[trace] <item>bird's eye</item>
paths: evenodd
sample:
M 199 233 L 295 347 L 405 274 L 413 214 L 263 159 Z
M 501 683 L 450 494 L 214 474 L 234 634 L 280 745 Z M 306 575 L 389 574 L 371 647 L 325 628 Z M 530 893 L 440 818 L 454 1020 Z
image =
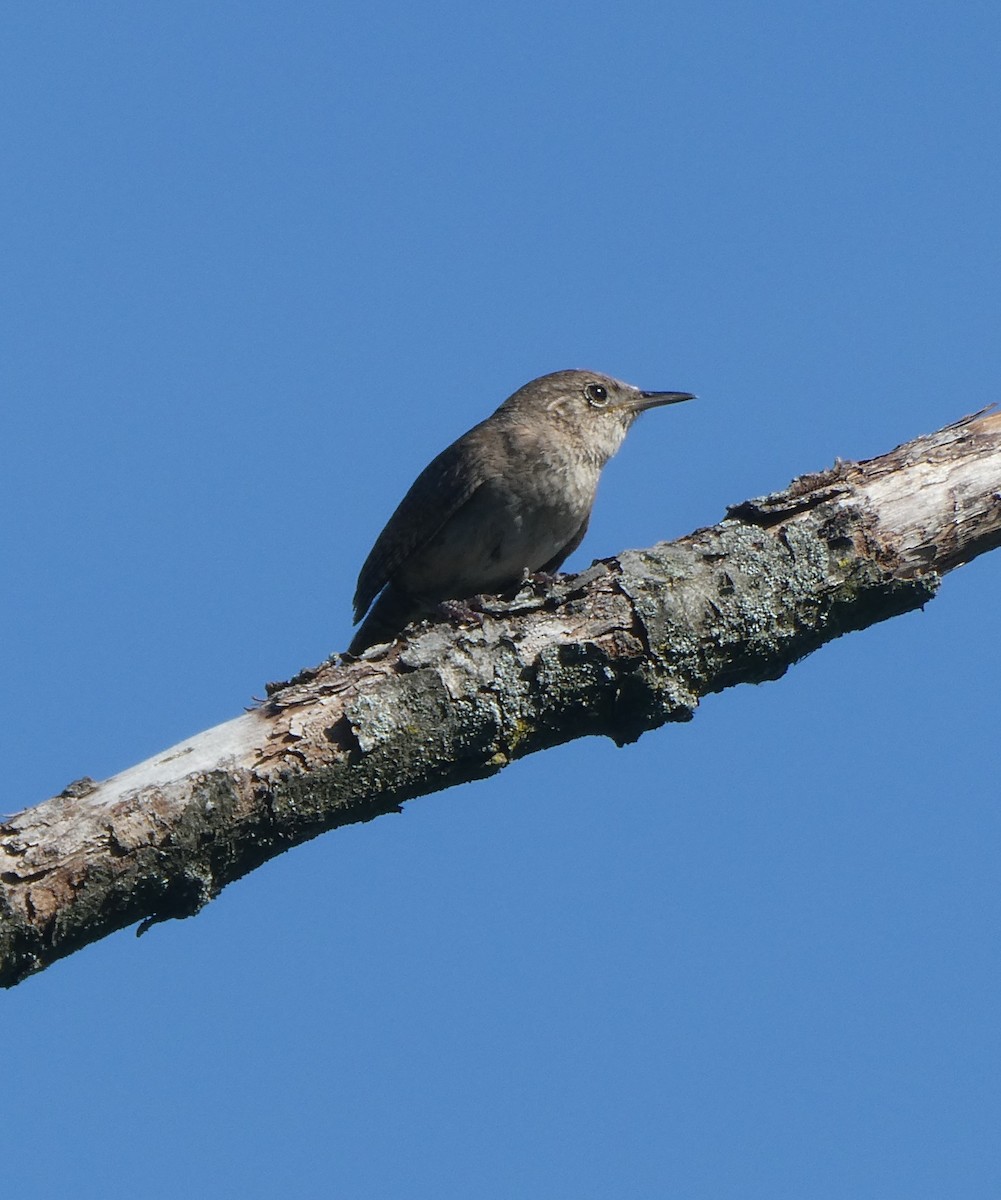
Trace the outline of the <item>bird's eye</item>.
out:
M 603 407 L 607 405 L 608 401 L 608 395 L 607 390 L 603 385 L 593 382 L 585 385 L 584 392 L 585 396 L 589 404 L 596 407 Z

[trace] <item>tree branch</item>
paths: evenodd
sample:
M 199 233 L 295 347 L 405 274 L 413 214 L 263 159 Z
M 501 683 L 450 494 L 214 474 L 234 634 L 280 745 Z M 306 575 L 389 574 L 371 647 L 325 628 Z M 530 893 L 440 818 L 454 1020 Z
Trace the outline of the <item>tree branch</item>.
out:
M 278 853 L 326 830 L 395 810 L 412 797 L 498 772 L 513 759 L 583 735 L 605 734 L 621 745 L 668 721 L 689 721 L 701 697 L 738 683 L 779 678 L 795 661 L 842 634 L 921 606 L 935 595 L 942 574 L 1001 544 L 1001 414 L 978 414 L 865 463 L 838 463 L 826 472 L 800 477 L 782 492 L 733 506 L 720 524 L 646 550 L 626 552 L 543 589 L 528 585 L 512 599 L 489 598 L 475 622 L 417 626 L 405 642 L 370 652 L 358 661 L 333 660 L 270 690 L 264 704 L 98 785 L 87 778 L 0 826 L 0 984 L 8 986 L 117 928 L 194 914 L 229 883 Z

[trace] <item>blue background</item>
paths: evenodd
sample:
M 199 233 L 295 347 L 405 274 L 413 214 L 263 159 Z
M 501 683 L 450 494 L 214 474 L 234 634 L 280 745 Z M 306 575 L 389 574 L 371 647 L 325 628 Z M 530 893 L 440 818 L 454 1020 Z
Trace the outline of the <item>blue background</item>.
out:
M 42 799 L 84 773 L 103 778 L 236 713 L 275 679 L 347 645 L 354 576 L 381 525 L 424 462 L 531 376 L 582 365 L 701 399 L 644 417 L 606 473 L 589 536 L 569 566 L 716 522 L 726 506 L 844 457 L 873 456 L 999 397 L 999 9 L 983 3 L 540 4 L 101 3 L 8 5 L 0 22 L 3 470 L 3 728 L 9 812 Z M 109 938 L 3 995 L 5 1175 L 19 1198 L 202 1195 L 400 1197 L 993 1197 L 1001 1193 L 999 1052 L 998 557 L 954 573 L 929 608 L 827 646 L 779 682 L 710 698 L 690 725 L 655 731 L 630 748 L 583 740 L 293 851 L 233 886 L 196 919 Z

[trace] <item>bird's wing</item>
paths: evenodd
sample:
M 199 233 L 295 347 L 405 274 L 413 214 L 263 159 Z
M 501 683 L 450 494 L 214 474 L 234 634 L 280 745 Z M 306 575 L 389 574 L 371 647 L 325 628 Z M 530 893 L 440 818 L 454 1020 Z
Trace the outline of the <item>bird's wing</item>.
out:
M 541 573 L 550 574 L 556 572 L 569 555 L 580 545 L 587 531 L 590 517 L 589 512 L 580 527 L 571 539 L 555 556 L 542 566 Z
M 418 477 L 383 529 L 361 569 L 353 601 L 355 622 L 363 616 L 376 596 L 391 579 L 399 567 L 434 538 L 445 524 L 472 496 L 485 480 L 477 455 L 468 453 L 465 435 L 437 456 Z

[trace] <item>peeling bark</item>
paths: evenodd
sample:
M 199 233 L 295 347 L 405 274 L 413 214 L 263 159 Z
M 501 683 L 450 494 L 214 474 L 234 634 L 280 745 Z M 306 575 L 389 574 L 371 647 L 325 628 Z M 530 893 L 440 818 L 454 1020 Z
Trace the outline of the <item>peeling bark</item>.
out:
M 462 624 L 419 625 L 405 639 L 351 662 L 337 658 L 270 690 L 265 704 L 102 783 L 79 779 L 57 796 L 0 824 L 0 984 L 8 986 L 117 928 L 193 915 L 226 885 L 278 853 L 329 829 L 393 811 L 415 796 L 496 773 L 514 759 L 577 737 L 602 733 L 623 745 L 665 722 L 691 720 L 701 697 L 736 684 L 778 678 L 795 662 L 833 638 L 921 606 L 935 595 L 942 574 L 1001 544 L 1001 414 L 978 414 L 867 462 L 840 462 L 824 473 L 801 476 L 782 492 L 733 506 L 722 522 L 678 540 L 599 562 L 580 575 L 525 586 L 514 598 L 485 598 L 477 617 Z

